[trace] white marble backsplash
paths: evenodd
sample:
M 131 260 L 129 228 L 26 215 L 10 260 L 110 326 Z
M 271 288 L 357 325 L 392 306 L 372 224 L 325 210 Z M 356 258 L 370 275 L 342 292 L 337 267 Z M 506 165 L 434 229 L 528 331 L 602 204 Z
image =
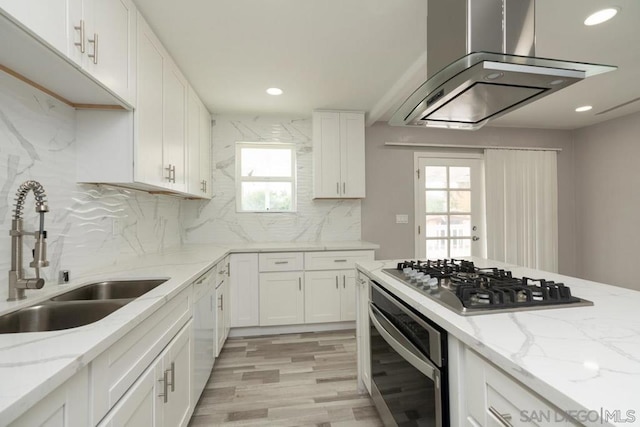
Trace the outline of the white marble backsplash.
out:
M 234 242 L 298 242 L 359 240 L 361 236 L 361 200 L 312 200 L 313 188 L 312 165 L 312 123 L 310 118 L 302 118 L 263 116 L 216 116 L 212 134 L 213 146 L 213 199 L 209 202 L 187 202 L 189 214 L 185 223 L 187 241 L 191 243 Z M 295 143 L 297 148 L 297 211 L 293 213 L 236 213 L 235 184 L 235 142 L 280 142 Z
M 40 182 L 46 190 L 50 211 L 45 217 L 45 227 L 48 233 L 48 257 L 50 266 L 42 270 L 46 279 L 56 282 L 59 270 L 68 269 L 73 274 L 88 271 L 98 266 L 113 264 L 122 256 L 155 252 L 180 243 L 184 239 L 181 218 L 181 199 L 101 186 L 76 184 L 75 175 L 76 165 L 75 110 L 4 73 L 0 72 L 0 235 L 6 236 L 0 239 L 0 298 L 4 299 L 7 293 L 6 274 L 10 267 L 10 243 L 9 232 L 16 189 L 23 181 L 32 179 Z M 28 194 L 25 206 L 25 230 L 34 230 L 37 226 L 37 216 L 34 210 L 33 194 Z M 33 238 L 26 236 L 25 241 L 25 266 L 30 261 Z M 33 270 L 27 267 L 27 274 L 32 276 Z

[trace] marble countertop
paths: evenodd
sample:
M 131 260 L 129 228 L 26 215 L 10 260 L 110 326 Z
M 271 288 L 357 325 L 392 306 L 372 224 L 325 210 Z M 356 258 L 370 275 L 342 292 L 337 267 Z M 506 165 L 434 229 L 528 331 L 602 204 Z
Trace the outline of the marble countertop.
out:
M 471 258 L 478 267 L 501 267 L 513 272 L 514 277 L 535 277 L 564 283 L 571 287 L 572 295 L 592 301 L 595 306 L 563 308 L 470 316 L 458 315 L 386 274 L 380 269 L 396 267 L 397 261 L 377 261 L 358 263 L 358 268 L 372 279 L 386 287 L 419 311 L 446 329 L 449 333 L 560 408 L 570 413 L 585 415 L 582 423 L 595 426 L 640 424 L 640 292 L 570 277 L 477 258 Z M 606 411 L 611 412 L 621 410 L 619 421 L 592 420 Z M 634 422 L 626 415 L 628 411 L 634 411 Z
M 95 281 L 130 278 L 170 278 L 166 282 L 101 320 L 85 326 L 60 331 L 0 334 L 0 425 L 8 424 L 88 364 L 97 356 L 156 311 L 206 271 L 230 253 L 337 250 L 371 250 L 379 247 L 374 244 L 360 241 L 346 242 L 220 244 L 213 245 L 197 244 L 166 250 L 161 253 L 128 258 L 120 261 L 114 265 L 94 269 L 89 273 L 74 277 L 69 284 L 62 285 L 48 284 L 40 290 L 27 291 L 27 299 L 15 302 L 6 302 L 6 292 L 0 300 L 0 315 L 47 300 L 53 296 Z

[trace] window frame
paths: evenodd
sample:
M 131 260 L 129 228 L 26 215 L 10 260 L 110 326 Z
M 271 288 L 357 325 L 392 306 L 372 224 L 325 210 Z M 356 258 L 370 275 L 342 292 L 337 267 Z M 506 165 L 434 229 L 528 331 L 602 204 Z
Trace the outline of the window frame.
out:
M 235 177 L 236 209 L 236 213 L 297 213 L 297 168 L 296 143 L 270 142 L 249 142 L 239 141 L 235 143 Z M 242 177 L 242 165 L 241 150 L 244 148 L 275 149 L 288 149 L 291 153 L 291 177 L 270 177 L 258 176 Z M 242 184 L 245 182 L 290 182 L 292 191 L 291 194 L 291 210 L 246 210 L 242 208 Z

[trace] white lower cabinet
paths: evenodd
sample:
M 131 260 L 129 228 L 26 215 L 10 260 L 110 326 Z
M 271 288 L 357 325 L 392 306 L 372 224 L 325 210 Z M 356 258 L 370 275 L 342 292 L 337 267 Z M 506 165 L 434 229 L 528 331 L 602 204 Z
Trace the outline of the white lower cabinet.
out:
M 357 339 L 357 363 L 359 387 L 363 386 L 370 395 L 371 393 L 371 375 L 369 327 L 369 312 L 370 288 L 369 279 L 361 273 L 358 273 L 357 282 L 357 296 L 356 294 L 357 303 L 356 307 L 357 311 L 356 333 Z
M 224 309 L 227 303 L 225 300 L 226 293 L 225 292 L 226 289 L 224 281 L 215 289 L 216 305 L 216 332 L 215 336 L 216 344 L 216 357 L 218 357 L 221 351 L 227 336 L 228 332 L 225 326 L 225 315 L 228 310 Z
M 11 424 L 12 427 L 72 427 L 89 425 L 89 397 L 87 392 L 89 385 L 88 369 L 84 368 L 38 403 L 27 412 Z M 0 424 L 3 424 L 0 419 Z
M 356 305 L 355 290 L 355 270 L 328 270 L 326 271 L 319 271 L 305 272 L 305 323 L 314 323 L 344 321 L 350 321 L 355 320 Z
M 192 387 L 191 380 L 191 336 L 192 321 L 189 321 L 159 356 L 154 361 L 107 415 L 98 425 L 106 427 L 136 426 L 187 426 L 192 410 L 191 391 Z
M 229 284 L 230 282 L 231 327 L 251 327 L 260 325 L 259 306 L 259 286 L 258 253 L 250 253 L 248 254 L 232 254 L 230 258 L 230 267 Z
M 295 271 L 293 272 L 274 272 L 260 273 L 260 326 L 283 325 L 299 324 L 304 323 L 304 295 L 303 272 Z
M 194 349 L 193 394 L 193 400 L 197 401 L 205 387 L 214 365 L 216 348 L 215 333 L 216 312 L 215 295 L 215 277 L 216 269 L 213 267 L 194 282 L 193 338 Z
M 465 363 L 464 372 L 465 384 L 464 388 L 467 416 L 464 425 L 473 426 L 493 426 L 497 427 L 512 426 L 577 426 L 581 424 L 522 384 L 507 375 L 473 351 L 468 348 L 465 352 Z

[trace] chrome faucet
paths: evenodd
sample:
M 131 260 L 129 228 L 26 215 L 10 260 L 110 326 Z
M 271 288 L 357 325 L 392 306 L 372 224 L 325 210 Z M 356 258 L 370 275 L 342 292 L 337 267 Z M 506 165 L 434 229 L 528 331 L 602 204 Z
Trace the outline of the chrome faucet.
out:
M 9 273 L 9 292 L 7 301 L 20 300 L 26 298 L 25 289 L 41 289 L 44 285 L 44 279 L 40 278 L 40 268 L 50 265 L 46 258 L 46 232 L 44 228 L 44 214 L 49 211 L 46 198 L 45 190 L 38 181 L 26 181 L 19 188 L 16 194 L 16 201 L 10 234 L 11 238 L 11 269 Z M 22 214 L 26 197 L 29 191 L 33 191 L 36 203 L 35 210 L 40 216 L 39 231 L 31 232 L 24 232 Z M 29 265 L 35 269 L 35 278 L 25 278 L 22 263 L 23 259 L 23 243 L 21 238 L 25 235 L 33 235 L 36 240 L 33 252 L 33 260 Z

